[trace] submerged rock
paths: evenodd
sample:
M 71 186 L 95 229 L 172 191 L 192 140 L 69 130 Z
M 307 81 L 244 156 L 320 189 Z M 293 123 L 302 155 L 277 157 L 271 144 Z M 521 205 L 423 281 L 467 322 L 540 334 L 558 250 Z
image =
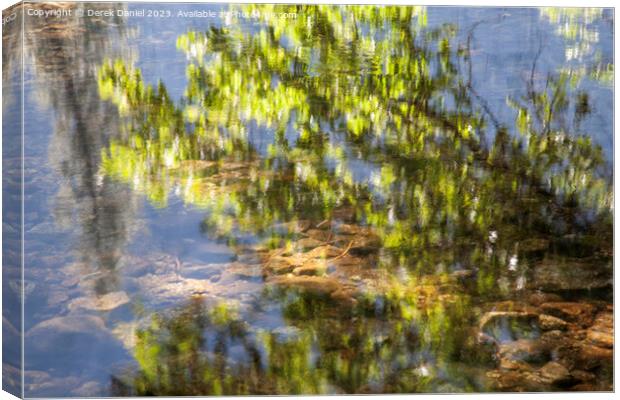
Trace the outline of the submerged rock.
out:
M 525 371 L 529 371 L 534 370 L 532 366 L 526 362 L 519 360 L 515 360 L 507 358 L 504 358 L 500 360 L 500 367 L 501 369 L 510 370 Z
M 488 372 L 486 376 L 489 379 L 493 389 L 499 391 L 522 392 L 536 392 L 548 390 L 548 386 L 541 381 L 535 373 L 512 370 L 494 370 Z
M 275 274 L 284 274 L 292 272 L 296 267 L 301 265 L 301 263 L 296 263 L 289 257 L 275 257 L 270 259 L 265 266 L 265 269 L 269 272 Z
M 323 261 L 316 260 L 312 260 L 305 263 L 301 266 L 294 269 L 293 272 L 294 275 L 312 275 L 319 276 L 324 275 L 327 269 L 327 264 Z
M 354 289 L 343 287 L 331 293 L 331 298 L 340 304 L 352 307 L 356 306 L 359 303 L 355 297 L 357 293 Z
M 286 288 L 294 288 L 306 291 L 306 292 L 319 295 L 328 295 L 340 288 L 341 284 L 336 280 L 328 277 L 306 276 L 295 276 L 292 275 L 288 276 L 276 277 L 269 282 Z
M 521 361 L 536 364 L 544 363 L 550 359 L 550 352 L 548 347 L 544 342 L 537 340 L 520 339 L 518 340 L 504 343 L 499 346 L 499 354 L 501 360 Z
M 606 332 L 601 332 L 593 330 L 589 330 L 587 334 L 587 340 L 591 343 L 597 346 L 608 348 L 613 348 L 614 339 L 612 333 Z
M 345 224 L 340 224 L 337 229 L 336 242 L 340 247 L 348 249 L 351 254 L 364 255 L 370 254 L 375 252 L 382 246 L 381 238 L 368 227 Z
M 613 350 L 608 348 L 604 348 L 585 343 L 578 347 L 576 354 L 576 365 L 583 369 L 589 371 L 601 367 L 607 367 L 611 368 L 613 360 Z
M 305 257 L 312 258 L 317 258 L 322 259 L 333 258 L 338 256 L 342 254 L 343 250 L 333 246 L 329 245 L 322 245 L 311 250 L 304 254 Z
M 50 364 L 50 360 L 54 360 L 54 365 L 63 365 L 64 368 L 82 370 L 103 367 L 123 359 L 126 353 L 120 341 L 116 339 L 106 327 L 102 318 L 90 315 L 71 315 L 49 319 L 37 324 L 25 334 L 25 344 L 28 350 L 28 356 L 26 360 L 28 368 L 45 370 Z
M 130 302 L 126 292 L 120 291 L 105 294 L 100 296 L 94 295 L 91 297 L 83 297 L 73 300 L 69 305 L 70 310 L 81 308 L 90 310 L 105 311 L 110 311 Z
M 590 372 L 578 369 L 574 369 L 576 370 L 572 370 L 571 374 L 575 380 L 582 382 L 590 382 L 595 380 L 596 379 L 596 375 Z
M 539 292 L 535 292 L 528 297 L 528 302 L 534 306 L 538 306 L 544 303 L 551 302 L 560 302 L 563 300 L 561 296 L 551 293 Z
M 510 311 L 492 311 L 487 313 L 480 319 L 480 328 L 483 333 L 492 337 L 501 343 L 521 339 L 535 338 L 539 336 L 538 317 L 536 314 L 528 312 Z
M 372 253 L 378 250 L 381 246 L 381 240 L 378 236 L 374 235 L 370 235 L 368 236 L 356 237 L 352 242 L 350 249 L 350 252 L 353 254 L 363 255 Z
M 559 318 L 544 314 L 538 316 L 539 321 L 539 325 L 541 329 L 546 331 L 555 330 L 565 330 L 569 324 L 567 322 Z
M 594 311 L 595 311 L 595 307 L 589 303 L 569 302 L 551 302 L 540 305 L 540 308 L 546 313 L 561 319 L 571 322 L 579 324 L 583 326 L 587 326 L 591 324 Z
M 538 370 L 542 380 L 550 384 L 557 385 L 566 385 L 574 381 L 571 374 L 565 366 L 559 363 L 554 361 L 550 361 Z
M 303 251 L 305 251 L 316 248 L 323 245 L 324 243 L 323 241 L 317 240 L 309 237 L 307 238 L 303 238 L 297 241 L 295 245 L 295 246 Z
M 309 229 L 312 225 L 311 221 L 307 220 L 295 220 L 294 221 L 284 222 L 275 224 L 271 227 L 277 232 L 282 233 L 301 233 Z
M 269 281 L 269 284 L 277 286 L 284 289 L 291 289 L 298 290 L 310 295 L 323 297 L 328 295 L 331 300 L 342 305 L 353 306 L 357 303 L 356 294 L 357 296 L 357 290 L 344 284 L 336 279 L 330 277 L 322 276 L 301 275 L 297 276 L 288 273 L 288 275 L 275 277 Z
M 544 260 L 534 268 L 532 279 L 528 281 L 529 288 L 552 292 L 556 291 L 585 290 L 601 288 L 611 286 L 612 282 L 612 269 L 611 265 L 590 262 L 586 262 L 579 260 L 548 260 Z
M 228 275 L 229 274 L 236 278 L 253 280 L 262 278 L 262 271 L 260 267 L 261 266 L 244 264 L 239 262 L 235 262 L 230 264 L 225 268 L 223 272 Z
M 493 303 L 493 311 L 511 312 L 515 312 L 528 313 L 534 315 L 538 314 L 539 310 L 535 307 L 534 307 L 529 304 L 524 302 L 518 301 L 506 300 L 508 301 L 504 301 Z
M 326 242 L 331 239 L 332 233 L 330 232 L 325 230 L 315 229 L 309 229 L 306 233 L 307 236 L 312 239 L 322 242 Z
M 613 330 L 613 314 L 609 312 L 602 312 L 597 315 L 592 326 L 589 329 L 587 333 L 587 341 L 592 344 L 598 346 L 608 348 L 613 348 L 614 341 Z

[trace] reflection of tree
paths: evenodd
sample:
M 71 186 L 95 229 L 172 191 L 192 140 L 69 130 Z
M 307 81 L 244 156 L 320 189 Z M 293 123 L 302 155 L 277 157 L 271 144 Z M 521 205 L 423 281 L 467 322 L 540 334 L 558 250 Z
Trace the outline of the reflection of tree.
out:
M 113 102 L 126 117 L 124 140 L 115 140 L 103 154 L 103 173 L 132 184 L 162 206 L 173 189 L 187 201 L 207 209 L 206 230 L 234 241 L 245 231 L 275 240 L 292 232 L 283 232 L 280 223 L 309 218 L 317 222 L 327 218 L 369 225 L 381 237 L 385 255 L 411 268 L 432 270 L 438 265 L 472 264 L 481 267 L 480 286 L 491 289 L 497 276 L 493 266 L 507 264 L 507 257 L 518 252 L 518 243 L 532 237 L 581 233 L 595 215 L 600 231 L 609 230 L 611 189 L 601 172 L 606 166 L 599 149 L 586 137 L 574 137 L 557 130 L 567 102 L 563 76 L 551 77 L 548 91 L 529 90 L 531 95 L 520 108 L 516 133 L 498 125 L 494 141 L 487 145 L 483 115 L 473 107 L 465 77 L 460 76 L 454 65 L 458 56 L 451 48 L 452 26 L 430 31 L 423 28 L 424 17 L 407 8 L 302 7 L 276 8 L 306 16 L 295 21 L 265 18 L 263 28 L 251 35 L 237 28 L 214 28 L 204 33 L 192 31 L 178 38 L 177 45 L 189 57 L 187 92 L 177 105 L 170 99 L 163 84 L 157 87 L 145 86 L 139 71 L 130 69 L 121 61 L 104 64 L 99 73 L 100 96 Z M 494 254 L 487 251 L 489 233 L 499 237 Z M 342 218 L 343 207 L 353 211 Z
M 171 318 L 155 316 L 152 320 L 150 327 L 137 333 L 134 354 L 140 369 L 131 383 L 116 379 L 113 385 L 114 395 L 193 395 L 246 393 L 251 385 L 256 385 L 255 379 L 256 371 L 260 369 L 259 356 L 254 344 L 248 338 L 248 332 L 243 322 L 234 318 L 233 311 L 223 306 L 207 309 L 201 300 L 195 299 Z M 247 359 L 231 366 L 228 354 L 234 346 L 240 346 Z
M 380 237 L 379 257 L 365 255 L 360 263 L 387 270 L 386 279 L 370 283 L 345 305 L 328 296 L 287 287 L 287 277 L 276 281 L 276 288 L 263 299 L 282 308 L 285 328 L 267 332 L 252 327 L 252 311 L 243 325 L 222 306 L 210 312 L 199 302 L 156 320 L 140 332 L 134 353 L 140 369 L 114 384 L 120 394 L 197 394 L 367 392 L 406 392 L 433 391 L 454 365 L 480 363 L 485 357 L 465 330 L 476 318 L 471 300 L 446 277 L 451 268 L 476 269 L 473 292 L 482 297 L 498 295 L 500 277 L 526 274 L 523 269 L 511 274 L 523 256 L 552 250 L 565 237 L 597 237 L 583 256 L 608 257 L 611 244 L 611 186 L 602 152 L 587 136 L 570 134 L 564 119 L 570 110 L 586 112 L 582 98 L 570 99 L 566 74 L 551 75 L 544 89 L 529 82 L 526 98 L 510 100 L 518 115 L 514 128 L 493 119 L 494 132 L 485 125 L 490 112 L 455 66 L 460 58 L 473 56 L 467 51 L 452 49 L 453 26 L 432 30 L 424 27 L 424 12 L 414 8 L 384 7 L 246 6 L 248 11 L 295 11 L 304 18 L 281 20 L 262 13 L 261 28 L 249 33 L 238 27 L 213 27 L 206 32 L 190 32 L 177 38 L 177 47 L 188 56 L 186 92 L 179 102 L 172 101 L 163 83 L 148 87 L 138 71 L 120 60 L 103 63 L 98 75 L 99 95 L 117 106 L 123 118 L 122 135 L 103 150 L 101 173 L 129 184 L 163 207 L 171 192 L 208 212 L 202 227 L 207 233 L 226 238 L 232 246 L 251 234 L 287 252 L 286 241 L 297 241 L 302 221 L 343 231 L 345 227 L 356 236 Z M 337 245 L 338 232 L 328 232 L 325 242 Z M 463 381 L 459 390 L 476 390 L 474 383 Z
M 56 172 L 63 177 L 54 208 L 56 221 L 61 227 L 72 228 L 77 221 L 80 230 L 77 250 L 81 261 L 93 269 L 85 272 L 101 272 L 103 277 L 97 282 L 99 292 L 106 292 L 112 289 L 114 279 L 112 274 L 119 256 L 119 250 L 126 240 L 127 228 L 124 222 L 132 209 L 130 193 L 121 189 L 116 183 L 103 179 L 98 175 L 100 148 L 107 146 L 108 135 L 113 137 L 115 128 L 118 124 L 115 110 L 100 101 L 97 90 L 94 67 L 100 64 L 107 53 L 127 57 L 126 51 L 120 50 L 128 33 L 119 21 L 93 18 L 64 18 L 52 25 L 43 18 L 28 18 L 26 26 L 25 46 L 27 60 L 31 60 L 37 87 L 33 90 L 35 98 L 52 108 L 55 112 L 54 134 L 49 149 L 51 163 Z M 85 5 L 49 4 L 38 4 L 31 7 L 44 8 L 79 8 Z M 96 8 L 104 5 L 87 5 Z
M 537 89 L 531 80 L 528 85 L 528 93 L 524 102 L 512 101 L 513 106 L 518 110 L 517 131 L 522 139 L 523 153 L 519 155 L 524 168 L 535 173 L 541 181 L 549 181 L 548 189 L 566 204 L 577 204 L 598 211 L 610 210 L 612 203 L 611 193 L 609 189 L 610 179 L 608 168 L 600 147 L 595 146 L 587 135 L 570 135 L 565 119 L 566 111 L 574 111 L 577 119 L 580 112 L 588 112 L 583 110 L 583 101 L 587 102 L 587 93 L 573 98 L 568 97 L 568 87 L 571 74 L 561 73 L 548 79 L 543 89 Z
M 222 304 L 209 308 L 199 299 L 192 300 L 188 305 L 168 314 L 154 316 L 150 325 L 136 333 L 137 340 L 134 355 L 138 364 L 138 370 L 113 379 L 114 395 L 186 395 L 243 394 L 304 394 L 334 392 L 355 393 L 415 392 L 436 390 L 437 385 L 457 375 L 463 380 L 461 390 L 474 390 L 473 384 L 451 369 L 450 362 L 464 357 L 470 349 L 466 330 L 468 303 L 460 294 L 429 281 L 420 281 L 409 285 L 395 284 L 388 294 L 364 299 L 350 309 L 343 309 L 329 299 L 311 293 L 279 290 L 266 295 L 264 301 L 275 301 L 281 304 L 287 325 L 271 331 L 254 328 L 245 322 L 229 307 Z
M 609 16 L 612 10 L 600 8 L 585 8 L 542 7 L 541 15 L 555 27 L 556 34 L 566 42 L 565 57 L 567 62 L 581 62 L 586 59 L 593 58 L 593 65 L 588 67 L 583 66 L 571 72 L 580 78 L 585 76 L 608 85 L 612 85 L 614 72 L 613 60 L 604 58 L 600 51 L 595 50 L 600 40 L 599 36 L 600 24 L 605 23 L 613 24 L 613 20 Z

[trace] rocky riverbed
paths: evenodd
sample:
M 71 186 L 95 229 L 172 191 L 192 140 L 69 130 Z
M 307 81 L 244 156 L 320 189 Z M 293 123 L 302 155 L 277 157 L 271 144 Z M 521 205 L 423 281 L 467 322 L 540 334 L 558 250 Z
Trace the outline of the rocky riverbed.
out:
M 162 312 L 164 316 L 189 299 L 199 299 L 212 307 L 222 304 L 239 318 L 248 320 L 248 332 L 268 330 L 285 343 L 303 336 L 308 315 L 314 319 L 359 325 L 362 330 L 380 323 L 389 332 L 401 323 L 416 331 L 418 350 L 412 350 L 411 357 L 421 351 L 433 356 L 409 364 L 408 371 L 418 377 L 431 370 L 441 370 L 443 363 L 464 363 L 476 390 L 511 391 L 612 390 L 613 328 L 613 305 L 605 297 L 588 296 L 589 291 L 609 283 L 606 273 L 607 267 L 573 263 L 572 268 L 582 267 L 594 272 L 562 272 L 569 260 L 554 267 L 548 258 L 540 257 L 528 273 L 528 285 L 511 284 L 512 294 L 486 298 L 477 294 L 482 272 L 474 267 L 428 273 L 412 273 L 406 269 L 379 267 L 387 256 L 380 236 L 370 228 L 339 220 L 300 220 L 276 227 L 285 239 L 268 245 L 234 245 L 234 262 L 205 264 L 164 253 L 152 253 L 149 257 L 118 254 L 117 269 L 92 271 L 87 264 L 71 263 L 47 278 L 58 282 L 58 289 L 45 294 L 52 314 L 27 330 L 26 340 L 43 355 L 69 341 L 73 344 L 57 355 L 81 368 L 91 343 L 96 343 L 117 368 L 125 368 L 135 351 L 140 332 L 149 327 L 151 316 Z M 47 393 L 66 384 L 68 379 L 45 372 L 47 379 L 33 375 L 46 360 L 33 358 L 30 362 L 31 371 L 27 380 L 33 393 Z M 92 386 L 104 394 L 106 390 L 97 373 L 105 374 L 93 364 L 90 375 L 79 386 L 85 390 Z M 564 283 L 553 291 L 548 285 L 560 273 Z M 315 299 L 301 309 L 290 299 Z M 331 345 L 329 352 L 348 352 L 342 345 Z M 453 391 L 467 390 L 449 380 Z M 279 322 L 271 310 L 288 317 Z M 356 391 L 374 391 L 368 387 Z M 31 296 L 41 296 L 33 289 Z

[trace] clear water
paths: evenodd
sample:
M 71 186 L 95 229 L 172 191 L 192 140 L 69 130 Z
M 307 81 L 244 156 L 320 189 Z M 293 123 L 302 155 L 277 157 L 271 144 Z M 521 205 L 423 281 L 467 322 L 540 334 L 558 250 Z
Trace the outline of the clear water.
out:
M 25 76 L 25 379 L 27 396 L 270 394 L 597 390 L 612 389 L 610 347 L 591 340 L 593 325 L 612 311 L 613 13 L 603 9 L 359 7 L 83 4 L 78 9 L 157 10 L 171 18 L 58 18 L 52 26 L 37 18 L 26 19 Z M 241 11 L 239 17 L 181 18 L 178 11 Z M 540 315 L 552 314 L 569 324 L 565 330 L 544 328 Z M 566 367 L 568 376 L 548 380 L 549 362 Z M 511 358 L 505 353 L 524 340 L 533 345 L 521 356 Z M 603 351 L 586 367 L 571 355 Z M 564 303 L 583 312 L 575 315 L 557 308 Z M 4 109 L 16 106 L 5 97 Z M 531 350 L 545 342 L 546 351 Z

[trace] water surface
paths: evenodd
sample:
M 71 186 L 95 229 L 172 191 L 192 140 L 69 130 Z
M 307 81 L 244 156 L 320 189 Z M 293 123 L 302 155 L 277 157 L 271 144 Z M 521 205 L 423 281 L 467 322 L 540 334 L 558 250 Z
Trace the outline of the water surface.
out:
M 25 114 L 25 376 L 27 396 L 187 395 L 612 390 L 613 13 L 605 9 L 328 6 L 83 4 L 67 6 L 35 5 L 42 8 L 156 10 L 171 18 L 60 18 L 50 24 L 35 18 L 26 19 Z M 229 12 L 214 18 L 178 18 L 178 10 Z

